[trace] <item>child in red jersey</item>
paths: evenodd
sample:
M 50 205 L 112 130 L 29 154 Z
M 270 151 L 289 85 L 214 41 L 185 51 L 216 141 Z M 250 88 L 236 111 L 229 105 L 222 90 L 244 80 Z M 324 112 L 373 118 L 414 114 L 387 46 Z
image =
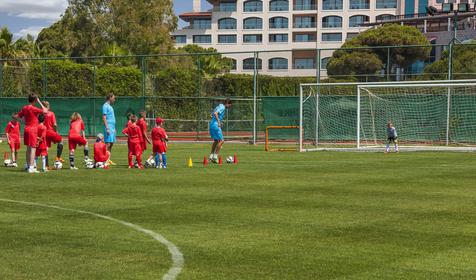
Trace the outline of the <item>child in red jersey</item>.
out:
M 49 149 L 50 148 L 52 143 L 57 144 L 57 150 L 56 157 L 55 161 L 59 161 L 63 163 L 64 161 L 61 157 L 63 149 L 63 140 L 61 136 L 58 132 L 57 129 L 57 125 L 55 113 L 51 111 L 51 108 L 49 102 L 45 101 L 43 102 L 44 106 L 48 109 L 48 111 L 45 115 L 45 119 L 44 124 L 47 128 L 46 141 L 48 148 Z M 48 167 L 48 161 L 48 155 L 46 158 L 46 163 Z
M 142 151 L 141 145 L 142 139 L 142 132 L 139 126 L 137 126 L 137 117 L 133 115 L 131 118 L 131 125 L 125 128 L 122 133 L 128 137 L 129 145 L 129 149 L 128 158 L 129 168 L 134 168 L 132 159 L 134 155 L 138 164 L 138 168 L 143 169 L 141 161 Z
M 166 168 L 167 166 L 166 156 L 167 146 L 168 137 L 165 131 L 162 127 L 164 121 L 160 118 L 156 118 L 156 126 L 152 130 L 151 135 L 153 146 L 153 155 L 155 155 L 156 168 Z
M 141 146 L 143 153 L 146 149 L 147 151 L 147 141 L 150 145 L 151 141 L 147 134 L 147 123 L 145 119 L 146 117 L 146 113 L 145 111 L 141 111 L 139 115 L 140 116 L 137 122 L 137 125 L 141 128 L 142 134 L 142 139 Z
M 94 154 L 95 168 L 107 168 L 108 166 L 108 161 L 110 157 L 110 153 L 107 149 L 106 145 L 104 142 L 104 135 L 100 133 L 97 136 L 97 137 L 96 141 L 94 145 Z
M 90 161 L 89 156 L 88 144 L 85 137 L 85 126 L 80 114 L 76 112 L 74 112 L 71 117 L 70 122 L 70 128 L 68 138 L 70 154 L 69 156 L 70 164 L 70 169 L 75 170 L 79 169 L 75 165 L 74 160 L 75 162 L 74 156 L 75 150 L 77 146 L 84 146 L 84 158 L 85 162 Z
M 42 166 L 41 171 L 43 172 L 47 172 L 46 161 L 46 157 L 48 152 L 46 140 L 47 129 L 45 125 L 44 126 L 45 115 L 41 113 L 38 117 L 38 119 L 39 123 L 37 129 L 38 145 L 36 149 L 35 158 L 35 162 L 37 162 L 39 156 L 40 157 L 41 157 Z
M 35 167 L 35 155 L 37 144 L 37 137 L 38 115 L 42 114 L 47 112 L 47 108 L 45 108 L 41 102 L 36 94 L 29 94 L 28 99 L 29 105 L 24 106 L 18 114 L 18 118 L 23 118 L 25 123 L 24 134 L 24 145 L 27 146 L 26 155 L 26 170 L 30 173 L 38 173 Z M 41 107 L 41 109 L 34 106 L 37 102 Z
M 17 114 L 12 114 L 12 119 L 7 125 L 5 129 L 5 131 L 7 139 L 11 152 L 11 158 L 12 160 L 8 167 L 17 167 L 17 163 L 16 162 L 18 154 L 18 152 L 20 148 L 20 123 L 19 123 Z

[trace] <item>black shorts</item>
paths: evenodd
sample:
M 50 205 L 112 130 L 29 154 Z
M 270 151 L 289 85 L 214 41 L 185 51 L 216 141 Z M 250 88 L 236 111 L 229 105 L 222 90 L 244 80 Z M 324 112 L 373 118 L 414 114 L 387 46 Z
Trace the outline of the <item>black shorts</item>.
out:
M 388 143 L 393 143 L 391 142 L 396 143 L 397 143 L 397 137 L 388 137 L 387 142 Z

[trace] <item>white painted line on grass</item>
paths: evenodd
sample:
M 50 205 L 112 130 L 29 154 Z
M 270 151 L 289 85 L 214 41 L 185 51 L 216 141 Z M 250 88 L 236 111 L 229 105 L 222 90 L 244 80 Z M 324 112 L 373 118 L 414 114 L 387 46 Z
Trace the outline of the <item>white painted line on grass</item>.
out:
M 147 234 L 167 247 L 172 257 L 173 262 L 172 266 L 169 270 L 161 279 L 167 280 L 171 280 L 175 279 L 181 271 L 183 267 L 184 262 L 184 258 L 182 254 L 176 245 L 169 241 L 164 237 L 162 235 L 151 230 L 149 230 L 135 224 L 124 221 L 107 216 L 88 211 L 79 210 L 52 205 L 50 205 L 32 202 L 20 201 L 0 198 L 0 201 L 20 204 L 40 207 L 49 208 L 91 215 L 100 218 L 115 222 L 134 229 L 135 230 Z

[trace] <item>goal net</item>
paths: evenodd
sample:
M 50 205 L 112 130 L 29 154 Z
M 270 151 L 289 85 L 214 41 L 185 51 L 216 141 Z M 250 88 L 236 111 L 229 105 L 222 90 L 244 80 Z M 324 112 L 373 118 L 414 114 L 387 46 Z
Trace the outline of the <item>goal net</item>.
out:
M 476 80 L 470 80 L 458 81 L 425 81 L 361 84 L 363 83 L 301 84 L 300 107 L 300 151 L 308 151 L 328 149 L 342 150 L 383 151 L 388 138 L 387 131 L 387 125 L 390 121 L 396 129 L 400 150 L 430 150 L 471 151 L 476 150 Z

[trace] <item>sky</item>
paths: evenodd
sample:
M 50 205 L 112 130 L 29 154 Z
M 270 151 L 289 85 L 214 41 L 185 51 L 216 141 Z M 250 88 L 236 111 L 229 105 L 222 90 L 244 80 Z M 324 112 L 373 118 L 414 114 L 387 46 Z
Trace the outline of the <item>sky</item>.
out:
M 36 36 L 42 29 L 49 26 L 58 20 L 66 8 L 68 0 L 0 0 L 0 27 L 6 27 L 14 34 L 15 38 L 23 37 L 29 34 Z M 192 0 L 173 0 L 176 16 L 184 12 L 188 12 L 192 10 Z M 202 10 L 206 10 L 210 8 L 208 3 L 206 0 L 202 0 Z M 186 24 L 180 20 L 179 26 L 182 27 Z

